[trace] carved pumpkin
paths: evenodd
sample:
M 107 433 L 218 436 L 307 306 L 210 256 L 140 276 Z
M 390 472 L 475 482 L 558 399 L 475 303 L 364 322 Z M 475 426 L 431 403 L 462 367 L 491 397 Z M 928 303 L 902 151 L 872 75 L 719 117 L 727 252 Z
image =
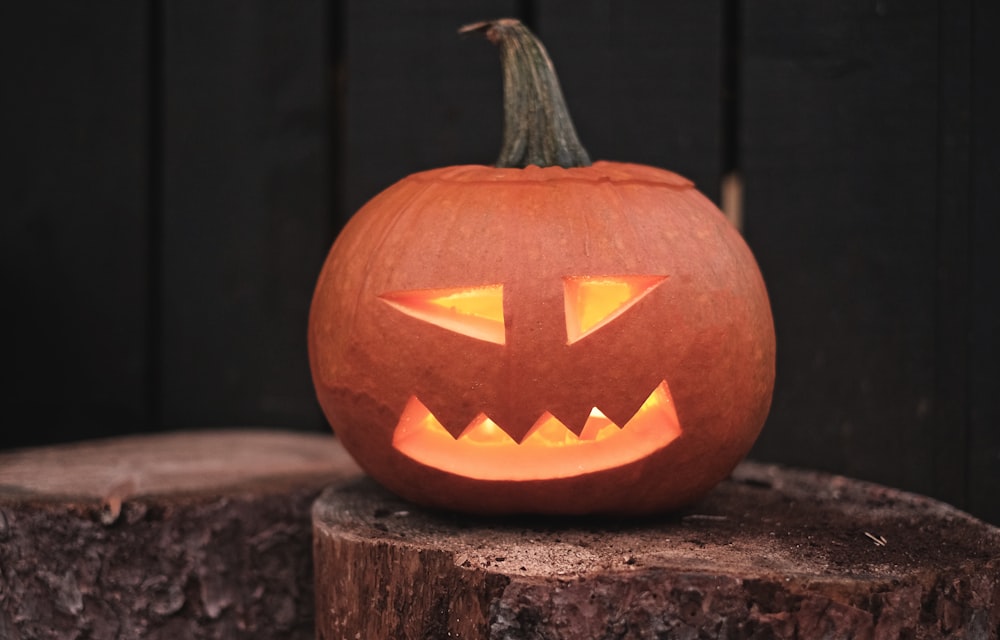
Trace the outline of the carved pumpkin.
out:
M 472 26 L 500 45 L 505 68 L 506 136 L 499 166 L 456 166 L 410 175 L 375 197 L 353 217 L 334 244 L 317 283 L 309 324 L 310 361 L 319 401 L 344 446 L 370 475 L 396 493 L 421 504 L 480 513 L 644 513 L 681 506 L 697 499 L 727 475 L 755 441 L 769 408 L 774 376 L 773 326 L 765 287 L 753 257 L 736 230 L 688 180 L 665 170 L 632 164 L 589 161 L 577 141 L 544 49 L 519 22 L 505 20 Z M 534 66 L 534 84 L 510 70 Z

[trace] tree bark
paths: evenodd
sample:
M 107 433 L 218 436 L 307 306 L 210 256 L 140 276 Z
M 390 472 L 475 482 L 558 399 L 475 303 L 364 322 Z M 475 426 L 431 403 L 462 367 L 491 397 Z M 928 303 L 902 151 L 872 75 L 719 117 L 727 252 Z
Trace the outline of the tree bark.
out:
M 642 520 L 540 518 L 488 519 L 424 511 L 392 496 L 367 479 L 355 479 L 324 491 L 313 508 L 318 637 L 324 640 L 448 638 L 478 639 L 801 638 L 997 638 L 1000 627 L 1000 531 L 951 507 L 920 496 L 841 477 L 745 462 L 704 500 L 684 511 Z
M 0 453 L 0 639 L 17 640 L 32 638 L 314 638 L 309 506 L 324 486 L 358 472 L 332 436 L 241 430 L 141 436 Z

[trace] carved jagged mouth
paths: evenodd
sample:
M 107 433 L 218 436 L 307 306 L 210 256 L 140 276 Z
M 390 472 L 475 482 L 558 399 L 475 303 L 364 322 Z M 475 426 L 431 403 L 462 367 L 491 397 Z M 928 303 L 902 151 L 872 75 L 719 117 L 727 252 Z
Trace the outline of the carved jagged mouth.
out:
M 449 433 L 416 397 L 410 397 L 393 435 L 393 446 L 404 455 L 426 466 L 473 479 L 519 481 L 567 478 L 621 466 L 644 458 L 668 445 L 682 434 L 668 385 L 662 381 L 623 428 L 616 425 L 595 408 L 580 435 L 576 435 L 549 413 L 544 413 L 520 443 L 516 442 L 492 420 L 481 414 L 456 438 Z

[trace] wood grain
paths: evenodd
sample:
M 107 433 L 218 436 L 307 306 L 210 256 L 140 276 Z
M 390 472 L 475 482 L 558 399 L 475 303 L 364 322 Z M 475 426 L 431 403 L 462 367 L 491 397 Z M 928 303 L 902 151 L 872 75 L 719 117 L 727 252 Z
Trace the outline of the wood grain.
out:
M 494 520 L 423 511 L 393 497 L 366 479 L 348 481 L 323 492 L 313 509 L 317 590 L 318 638 L 546 638 L 550 639 L 687 637 L 758 638 L 926 638 L 942 636 L 996 638 L 1000 624 L 1000 531 L 948 506 L 923 497 L 841 477 L 746 462 L 705 500 L 682 512 L 641 520 L 529 518 Z
M 249 430 L 231 430 L 139 436 L 0 453 L 0 638 L 9 639 L 80 637 L 99 638 L 313 638 L 313 607 L 309 507 L 323 486 L 359 472 L 332 437 Z

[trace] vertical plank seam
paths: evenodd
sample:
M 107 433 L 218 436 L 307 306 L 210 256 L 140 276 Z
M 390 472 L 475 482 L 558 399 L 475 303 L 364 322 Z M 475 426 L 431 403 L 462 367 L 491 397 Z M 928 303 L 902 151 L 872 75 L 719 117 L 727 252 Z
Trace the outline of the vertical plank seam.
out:
M 997 279 L 998 270 L 985 261 L 994 252 L 982 250 L 996 239 L 995 224 L 991 227 L 983 224 L 987 218 L 996 219 L 983 193 L 983 183 L 989 183 L 990 167 L 995 175 L 1000 175 L 1000 163 L 996 162 L 996 151 L 992 151 L 993 163 L 986 149 L 996 149 L 996 128 L 991 129 L 989 123 L 995 121 L 996 115 L 989 107 L 991 82 L 984 81 L 997 66 L 986 43 L 994 40 L 981 37 L 984 33 L 996 28 L 1000 14 L 988 0 L 972 0 L 969 12 L 970 42 L 969 180 L 968 276 L 969 280 L 968 321 L 967 395 L 966 498 L 972 514 L 1000 527 L 1000 502 L 995 498 L 1000 490 L 1000 464 L 1000 441 L 983 436 L 990 430 L 996 430 L 995 418 L 1000 401 L 992 392 L 991 383 L 996 380 L 998 354 L 995 342 L 983 344 L 983 322 L 992 317 L 988 296 L 981 297 L 984 292 L 990 291 L 990 281 Z
M 964 331 L 962 342 L 965 352 L 963 379 L 965 390 L 963 424 L 964 455 L 962 461 L 964 472 L 962 488 L 965 508 L 975 505 L 975 469 L 972 451 L 974 444 L 974 400 L 973 381 L 974 369 L 972 355 L 975 322 L 972 301 L 976 283 L 975 256 L 976 244 L 974 240 L 976 230 L 975 189 L 975 122 L 976 114 L 974 109 L 976 84 L 975 47 L 976 0 L 968 0 L 968 93 L 967 146 L 966 150 L 967 172 L 964 181 L 967 195 L 966 202 L 968 221 L 964 238 L 967 251 L 964 275 L 967 286 L 967 294 L 963 311 Z M 989 517 L 989 515 L 978 513 L 976 517 Z
M 344 182 L 344 150 L 347 138 L 346 131 L 346 41 L 347 35 L 346 2 L 335 0 L 324 0 L 325 14 L 326 59 L 325 88 L 326 114 L 327 120 L 326 151 L 330 176 L 327 186 L 328 217 L 329 225 L 324 231 L 327 246 L 332 245 L 335 238 L 352 213 L 346 209 L 346 196 Z
M 742 216 L 744 187 L 741 164 L 741 111 L 740 106 L 742 102 L 741 89 L 743 34 L 742 0 L 721 0 L 720 12 L 721 16 L 721 84 L 719 97 L 721 118 L 720 129 L 720 157 L 718 181 L 720 185 L 719 204 L 729 220 L 742 231 L 745 223 Z
M 722 101 L 722 136 L 721 145 L 722 159 L 721 166 L 723 177 L 728 173 L 740 171 L 740 135 L 741 115 L 739 107 L 741 87 L 740 80 L 743 41 L 742 36 L 742 0 L 723 0 L 721 9 L 722 17 L 722 84 L 720 97 Z
M 148 41 L 147 72 L 147 202 L 147 278 L 146 411 L 146 429 L 159 429 L 162 425 L 162 291 L 162 237 L 164 210 L 164 108 L 165 91 L 164 82 L 165 41 L 164 32 L 165 26 L 163 0 L 149 0 L 147 32 Z

